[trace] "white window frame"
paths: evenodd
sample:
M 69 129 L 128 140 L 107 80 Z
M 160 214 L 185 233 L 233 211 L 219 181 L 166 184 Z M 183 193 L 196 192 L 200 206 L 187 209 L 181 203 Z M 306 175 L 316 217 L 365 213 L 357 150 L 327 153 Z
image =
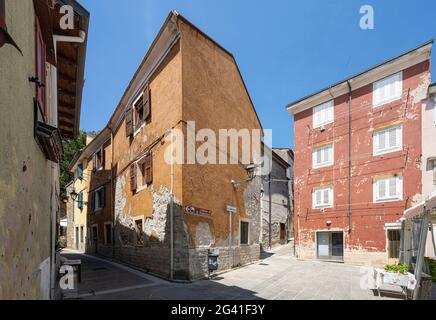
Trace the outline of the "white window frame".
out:
M 376 203 L 390 202 L 401 201 L 403 200 L 403 177 L 400 175 L 396 176 L 389 176 L 377 178 L 374 179 L 373 184 L 373 202 Z M 392 179 L 396 179 L 396 195 L 392 196 L 390 196 L 390 185 L 389 180 Z M 383 197 L 379 197 L 379 182 L 381 181 L 385 181 L 386 185 L 385 186 L 385 191 L 386 195 Z
M 107 245 L 108 245 L 107 238 L 107 233 L 106 226 L 109 225 L 111 226 L 111 233 L 112 231 L 111 237 L 112 243 L 110 244 L 113 244 L 113 236 L 112 238 L 113 232 L 113 223 L 111 222 L 105 222 L 104 225 L 104 244 Z
M 403 71 L 399 72 L 379 80 L 373 83 L 373 108 L 376 108 L 394 101 L 398 100 L 402 98 L 403 90 Z M 378 101 L 377 98 L 377 92 L 380 88 L 378 86 L 391 79 L 396 81 L 398 77 L 399 79 L 399 85 L 401 88 L 395 95 L 383 100 Z M 400 88 L 395 88 L 398 89 Z
M 313 127 L 314 129 L 323 127 L 334 122 L 334 101 L 330 100 L 313 108 L 313 116 L 312 114 L 313 120 Z M 316 120 L 316 115 L 318 112 L 322 112 L 324 109 L 328 109 L 331 108 L 331 119 L 329 118 L 325 119 L 322 121 L 318 123 Z
M 104 166 L 104 153 L 103 146 L 102 146 L 94 153 L 93 158 L 93 168 L 95 171 L 99 171 L 103 170 Z M 97 168 L 96 160 L 97 158 L 97 153 L 100 152 L 101 152 L 101 160 L 102 158 L 101 164 L 99 168 Z
M 134 138 L 141 130 L 141 129 L 145 127 L 145 121 L 138 127 L 136 127 L 136 108 L 135 106 L 140 99 L 143 98 L 144 93 L 142 91 L 142 93 L 138 95 L 138 96 L 134 101 L 132 105 L 133 113 L 133 122 L 134 134 Z
M 148 185 L 147 184 L 143 184 L 144 178 L 144 174 L 146 174 L 142 172 L 141 167 L 145 162 L 146 159 L 149 154 L 145 154 L 141 159 L 136 162 L 137 169 L 136 170 L 136 178 L 137 188 L 136 193 L 138 193 L 146 189 L 147 189 Z
M 400 125 L 396 125 L 385 128 L 379 130 L 375 130 L 373 134 L 373 155 L 376 156 L 382 155 L 399 151 L 403 150 L 403 126 L 401 123 Z M 379 138 L 381 134 L 385 134 L 392 129 L 396 129 L 396 138 L 398 145 L 397 145 L 393 147 L 385 147 L 384 149 L 380 149 L 379 146 Z M 385 144 L 389 144 L 390 143 L 389 139 L 385 139 Z M 389 137 L 389 134 L 386 135 Z
M 329 186 L 327 187 L 321 187 L 317 188 L 312 191 L 312 208 L 315 209 L 320 209 L 333 208 L 334 204 L 334 191 L 333 187 Z M 318 204 L 316 202 L 316 194 L 317 192 L 321 192 L 323 193 L 328 190 L 329 192 L 329 199 L 328 203 L 324 203 Z M 322 200 L 324 195 L 325 194 L 322 194 Z
M 99 197 L 98 192 L 103 189 L 104 189 L 104 186 L 97 188 L 94 192 L 94 210 L 95 212 L 100 211 L 104 208 L 104 203 L 102 207 L 99 207 L 98 205 L 99 201 L 97 201 L 97 197 Z M 105 196 L 106 198 L 106 195 Z
M 324 145 L 313 149 L 312 154 L 312 165 L 313 169 L 317 169 L 325 167 L 332 166 L 334 163 L 334 145 L 335 144 L 331 143 L 330 144 Z M 322 152 L 321 157 L 322 159 L 323 157 L 323 150 L 326 150 L 324 149 L 329 149 L 330 156 L 330 160 L 319 163 L 316 163 L 317 157 L 317 153 L 318 151 Z

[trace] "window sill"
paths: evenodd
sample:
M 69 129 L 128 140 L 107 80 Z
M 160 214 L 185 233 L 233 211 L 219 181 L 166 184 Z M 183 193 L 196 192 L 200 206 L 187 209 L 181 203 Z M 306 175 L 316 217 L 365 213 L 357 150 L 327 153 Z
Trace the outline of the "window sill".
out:
M 400 148 L 385 151 L 375 152 L 373 154 L 374 158 L 375 157 L 386 155 L 392 153 L 403 151 L 403 148 L 402 147 L 398 147 Z
M 399 102 L 402 98 L 402 96 L 398 97 L 396 97 L 392 99 L 378 103 L 379 104 L 373 104 L 373 109 L 379 108 L 387 105 L 394 102 Z
M 379 200 L 375 200 L 374 204 L 381 204 L 385 203 L 396 202 L 403 201 L 403 199 L 401 198 L 397 198 L 393 199 L 393 198 L 391 199 L 385 199 Z
M 330 125 L 328 124 L 332 124 L 335 122 L 333 121 L 329 122 L 328 122 L 321 124 L 314 125 L 313 128 L 314 130 L 318 129 L 322 129 L 322 128 L 326 129 L 326 126 Z
M 139 188 L 136 190 L 136 194 L 138 194 L 147 189 L 148 189 L 148 188 L 147 184 L 146 186 L 143 186 Z
M 134 131 L 134 135 L 132 136 L 136 137 L 142 130 L 145 126 L 145 122 L 144 122 L 138 127 L 140 128 L 138 128 Z
M 325 168 L 330 167 L 334 165 L 334 163 L 327 163 L 329 164 L 325 164 L 317 166 L 313 166 L 312 169 L 315 170 Z

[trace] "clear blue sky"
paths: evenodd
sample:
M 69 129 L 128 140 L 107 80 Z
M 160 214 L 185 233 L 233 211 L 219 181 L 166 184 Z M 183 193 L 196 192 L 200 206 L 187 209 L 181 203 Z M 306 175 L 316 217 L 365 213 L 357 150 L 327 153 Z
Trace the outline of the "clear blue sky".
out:
M 293 120 L 284 108 L 288 103 L 412 48 L 436 36 L 436 0 L 423 1 L 389 0 L 370 1 L 346 0 L 307 0 L 303 1 L 283 0 L 272 1 L 240 0 L 79 0 L 91 13 L 81 124 L 82 129 L 89 131 L 102 129 L 106 124 L 129 82 L 170 10 L 176 10 L 235 55 L 264 128 L 273 130 L 273 147 L 293 147 Z M 375 30 L 361 30 L 359 26 L 361 5 L 371 4 L 375 11 Z

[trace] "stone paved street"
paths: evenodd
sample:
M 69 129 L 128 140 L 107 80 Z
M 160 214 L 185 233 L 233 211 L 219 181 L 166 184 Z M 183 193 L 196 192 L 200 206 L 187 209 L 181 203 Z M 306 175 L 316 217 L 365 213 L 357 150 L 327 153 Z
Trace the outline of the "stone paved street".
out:
M 213 281 L 205 280 L 189 284 L 172 283 L 117 264 L 86 255 L 77 254 L 67 250 L 62 255 L 70 259 L 82 259 L 83 265 L 82 282 L 79 286 L 78 299 L 107 299 L 116 300 L 133 299 L 143 300 L 178 299 L 185 300 L 218 299 L 229 300 L 233 299 L 248 300 L 264 299 L 273 300 L 305 300 L 309 299 L 328 300 L 346 300 L 401 299 L 400 295 L 384 294 L 380 297 L 374 295 L 373 291 L 360 289 L 360 267 L 347 265 L 314 261 L 299 261 L 291 256 L 291 246 L 286 246 L 265 255 L 264 259 L 259 262 L 237 270 L 218 275 Z

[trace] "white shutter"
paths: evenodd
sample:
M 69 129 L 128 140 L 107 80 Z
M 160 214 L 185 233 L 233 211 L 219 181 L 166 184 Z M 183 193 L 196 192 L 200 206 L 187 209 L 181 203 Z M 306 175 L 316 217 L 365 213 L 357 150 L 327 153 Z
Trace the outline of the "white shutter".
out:
M 397 196 L 397 178 L 390 178 L 389 181 L 389 197 L 393 197 Z
M 373 106 L 376 107 L 395 100 L 401 98 L 403 89 L 402 86 L 402 72 L 401 72 L 386 78 L 378 81 L 373 84 Z
M 330 101 L 313 108 L 313 126 L 314 128 L 318 128 L 322 126 L 330 123 L 333 122 L 333 101 Z
M 388 130 L 389 140 L 389 147 L 392 148 L 397 146 L 397 128 L 392 128 Z
M 380 180 L 377 182 L 378 186 L 378 198 L 380 199 L 385 198 L 386 194 L 386 181 L 384 180 Z

